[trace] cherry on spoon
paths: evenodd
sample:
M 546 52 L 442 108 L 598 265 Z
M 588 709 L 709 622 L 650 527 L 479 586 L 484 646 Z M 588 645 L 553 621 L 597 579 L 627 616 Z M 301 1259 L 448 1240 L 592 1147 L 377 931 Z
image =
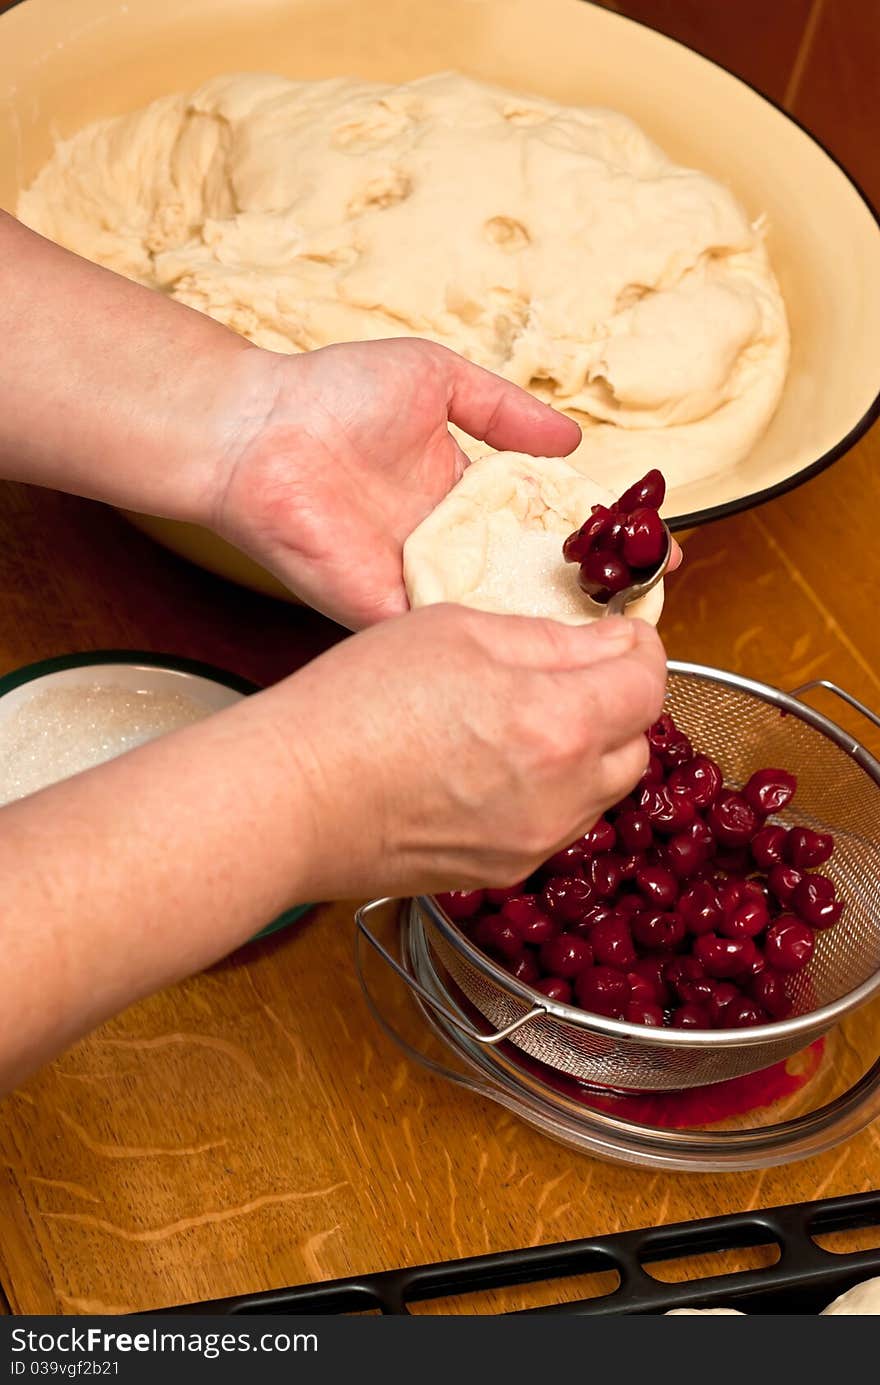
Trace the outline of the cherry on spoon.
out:
M 673 551 L 673 540 L 671 532 L 665 522 L 661 520 L 666 541 L 666 550 L 659 564 L 649 575 L 615 593 L 605 602 L 598 602 L 585 593 L 584 598 L 593 609 L 598 617 L 623 615 L 626 607 L 643 597 L 662 580 L 669 566 Z

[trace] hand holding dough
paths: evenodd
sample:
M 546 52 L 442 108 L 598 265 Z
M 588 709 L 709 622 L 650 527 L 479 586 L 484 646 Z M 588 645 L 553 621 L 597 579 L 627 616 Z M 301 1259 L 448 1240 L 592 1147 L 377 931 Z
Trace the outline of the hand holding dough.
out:
M 459 482 L 408 538 L 404 547 L 404 578 L 411 607 L 451 601 L 491 612 L 548 617 L 569 624 L 585 624 L 597 618 L 595 608 L 578 586 L 578 566 L 563 561 L 563 540 L 589 518 L 593 504 L 612 504 L 615 497 L 560 458 L 539 458 L 507 451 L 477 460 L 467 469 Z M 663 606 L 663 582 L 627 609 L 627 614 L 657 625 Z

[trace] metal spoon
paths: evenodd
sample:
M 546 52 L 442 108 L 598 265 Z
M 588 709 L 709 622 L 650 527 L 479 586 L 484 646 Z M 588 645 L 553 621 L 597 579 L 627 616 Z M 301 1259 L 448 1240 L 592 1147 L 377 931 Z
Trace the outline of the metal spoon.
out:
M 606 603 L 597 602 L 590 597 L 586 598 L 594 609 L 598 618 L 622 615 L 627 606 L 643 597 L 662 580 L 671 560 L 673 549 L 673 540 L 671 532 L 665 522 L 661 520 L 667 543 L 665 555 L 657 567 L 646 580 L 631 585 L 612 595 Z

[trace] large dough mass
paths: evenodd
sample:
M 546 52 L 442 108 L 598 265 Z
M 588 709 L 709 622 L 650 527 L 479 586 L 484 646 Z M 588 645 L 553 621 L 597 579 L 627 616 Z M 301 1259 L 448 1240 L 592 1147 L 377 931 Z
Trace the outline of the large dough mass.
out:
M 561 552 L 565 538 L 590 517 L 592 504 L 611 504 L 613 496 L 560 458 L 536 458 L 517 453 L 496 453 L 473 462 L 453 489 L 409 537 L 404 548 L 404 577 L 412 608 L 448 600 L 491 612 L 548 617 L 570 624 L 583 624 L 597 618 L 596 609 L 579 590 L 577 565 L 565 563 Z M 663 607 L 663 582 L 627 609 L 627 614 L 657 624 Z
M 492 87 L 456 74 L 439 74 L 396 86 L 348 80 L 298 81 L 267 75 L 218 76 L 191 94 L 164 96 L 142 111 L 94 124 L 62 144 L 18 204 L 19 217 L 43 234 L 104 265 L 200 308 L 262 346 L 290 353 L 346 340 L 420 334 L 444 343 L 576 415 L 586 433 L 573 463 L 618 489 L 656 464 L 671 485 L 725 469 L 746 454 L 770 417 L 781 391 L 789 351 L 785 313 L 760 232 L 723 184 L 671 162 L 626 116 L 605 110 L 574 108 Z M 489 450 L 468 440 L 463 443 L 471 457 Z

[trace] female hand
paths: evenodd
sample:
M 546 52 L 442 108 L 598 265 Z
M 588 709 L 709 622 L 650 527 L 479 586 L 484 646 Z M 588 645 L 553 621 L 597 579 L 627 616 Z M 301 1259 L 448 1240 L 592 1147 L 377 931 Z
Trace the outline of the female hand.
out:
M 306 832 L 297 855 L 306 878 L 298 898 L 352 897 L 369 893 L 414 893 L 487 884 L 508 885 L 525 877 L 552 853 L 591 828 L 602 813 L 632 789 L 649 760 L 644 732 L 661 712 L 665 685 L 665 655 L 656 631 L 638 620 L 611 619 L 577 628 L 542 619 L 491 615 L 462 607 L 436 605 L 379 625 L 340 644 L 262 697 L 280 729 L 286 727 L 301 802 L 308 805 Z
M 402 543 L 459 479 L 468 461 L 448 430 L 450 421 L 494 448 L 556 456 L 571 453 L 581 437 L 577 425 L 516 386 L 472 364 L 444 347 L 419 339 L 396 339 L 327 347 L 302 356 L 286 357 L 261 351 L 243 364 L 262 373 L 267 391 L 266 411 L 240 432 L 219 468 L 211 527 L 272 570 L 302 598 L 354 630 L 408 610 L 402 575 Z M 248 379 L 245 398 L 254 399 L 254 383 Z
M 92 497 L 119 507 L 217 529 L 319 609 L 354 629 L 407 610 L 400 555 L 405 538 L 458 480 L 467 461 L 448 430 L 450 421 L 495 448 L 555 456 L 569 455 L 581 436 L 576 424 L 514 385 L 433 343 L 411 338 L 333 346 L 295 357 L 254 348 L 213 319 L 63 251 L 0 211 L 0 326 L 5 344 L 0 384 L 0 475 Z

